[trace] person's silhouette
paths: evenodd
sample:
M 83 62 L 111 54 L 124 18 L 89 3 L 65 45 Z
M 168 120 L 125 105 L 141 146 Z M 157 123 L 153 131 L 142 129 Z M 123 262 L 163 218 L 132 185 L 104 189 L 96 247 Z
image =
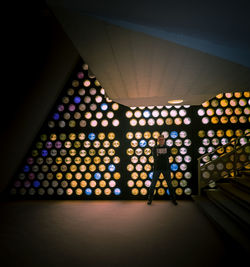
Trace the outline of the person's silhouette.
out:
M 177 204 L 175 195 L 171 182 L 171 178 L 169 162 L 169 158 L 170 154 L 168 149 L 165 143 L 165 139 L 163 135 L 158 136 L 158 145 L 157 145 L 153 148 L 154 166 L 153 173 L 153 177 L 150 188 L 149 189 L 148 200 L 147 204 L 149 205 L 151 204 L 153 199 L 155 186 L 158 180 L 161 173 L 163 174 L 168 186 L 171 200 L 176 206 Z

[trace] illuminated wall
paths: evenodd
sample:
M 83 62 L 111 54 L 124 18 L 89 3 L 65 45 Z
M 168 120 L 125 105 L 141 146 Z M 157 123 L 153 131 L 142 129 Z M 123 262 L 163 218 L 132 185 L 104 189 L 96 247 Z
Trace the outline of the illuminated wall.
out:
M 105 97 L 105 92 L 93 74 L 89 73 L 87 64 L 80 62 L 59 97 L 47 119 L 20 166 L 8 189 L 12 197 L 32 198 L 73 199 L 145 199 L 150 185 L 153 173 L 153 165 L 152 148 L 156 143 L 157 137 L 161 134 L 165 135 L 167 145 L 171 152 L 170 162 L 172 183 L 178 199 L 186 199 L 197 192 L 197 157 L 212 150 L 216 146 L 227 142 L 232 138 L 246 133 L 249 120 L 249 92 L 220 95 L 200 106 L 171 106 L 125 107 Z M 156 186 L 156 199 L 167 199 L 169 192 L 162 174 Z

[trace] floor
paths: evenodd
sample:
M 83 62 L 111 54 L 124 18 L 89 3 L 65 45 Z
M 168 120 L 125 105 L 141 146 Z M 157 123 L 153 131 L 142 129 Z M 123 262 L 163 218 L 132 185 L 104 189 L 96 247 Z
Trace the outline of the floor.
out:
M 0 252 L 1 266 L 22 266 L 31 267 L 49 266 L 53 267 L 76 266 L 102 266 L 106 267 L 121 266 L 137 267 L 144 266 L 165 266 L 174 267 L 185 266 L 200 267 L 220 266 L 234 262 L 239 263 L 239 256 L 232 246 L 221 236 L 217 230 L 200 211 L 192 200 L 178 201 L 179 205 L 175 206 L 169 201 L 154 200 L 150 207 L 143 201 L 51 201 L 24 201 L 0 202 L 1 225 L 0 232 Z

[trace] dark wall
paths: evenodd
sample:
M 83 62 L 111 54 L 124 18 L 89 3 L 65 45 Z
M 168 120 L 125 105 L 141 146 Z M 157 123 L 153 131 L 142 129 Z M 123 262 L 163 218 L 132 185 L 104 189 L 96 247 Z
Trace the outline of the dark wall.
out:
M 6 19 L 2 24 L 4 25 L 2 54 L 4 59 L 2 65 L 4 72 L 1 89 L 1 99 L 0 112 L 2 128 L 0 133 L 1 139 L 0 152 L 1 150 L 0 167 L 1 172 L 0 181 L 0 191 L 1 193 L 11 178 L 21 160 L 41 126 L 61 90 L 76 64 L 79 59 L 79 55 L 74 46 L 70 40 L 63 31 L 51 12 L 42 1 L 32 1 L 36 3 L 28 3 L 27 1 L 19 5 L 5 6 L 3 10 Z

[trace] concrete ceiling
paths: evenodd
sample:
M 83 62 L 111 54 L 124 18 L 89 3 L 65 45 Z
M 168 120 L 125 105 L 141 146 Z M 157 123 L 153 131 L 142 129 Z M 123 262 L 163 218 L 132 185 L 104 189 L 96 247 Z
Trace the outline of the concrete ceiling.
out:
M 234 1 L 234 5 L 227 1 L 195 1 L 161 1 L 157 0 L 151 1 L 121 1 L 47 0 L 48 4 L 84 60 L 100 82 L 106 93 L 113 101 L 129 106 L 167 105 L 169 100 L 184 99 L 183 104 L 198 105 L 220 93 L 225 92 L 250 90 L 250 26 L 248 1 Z

